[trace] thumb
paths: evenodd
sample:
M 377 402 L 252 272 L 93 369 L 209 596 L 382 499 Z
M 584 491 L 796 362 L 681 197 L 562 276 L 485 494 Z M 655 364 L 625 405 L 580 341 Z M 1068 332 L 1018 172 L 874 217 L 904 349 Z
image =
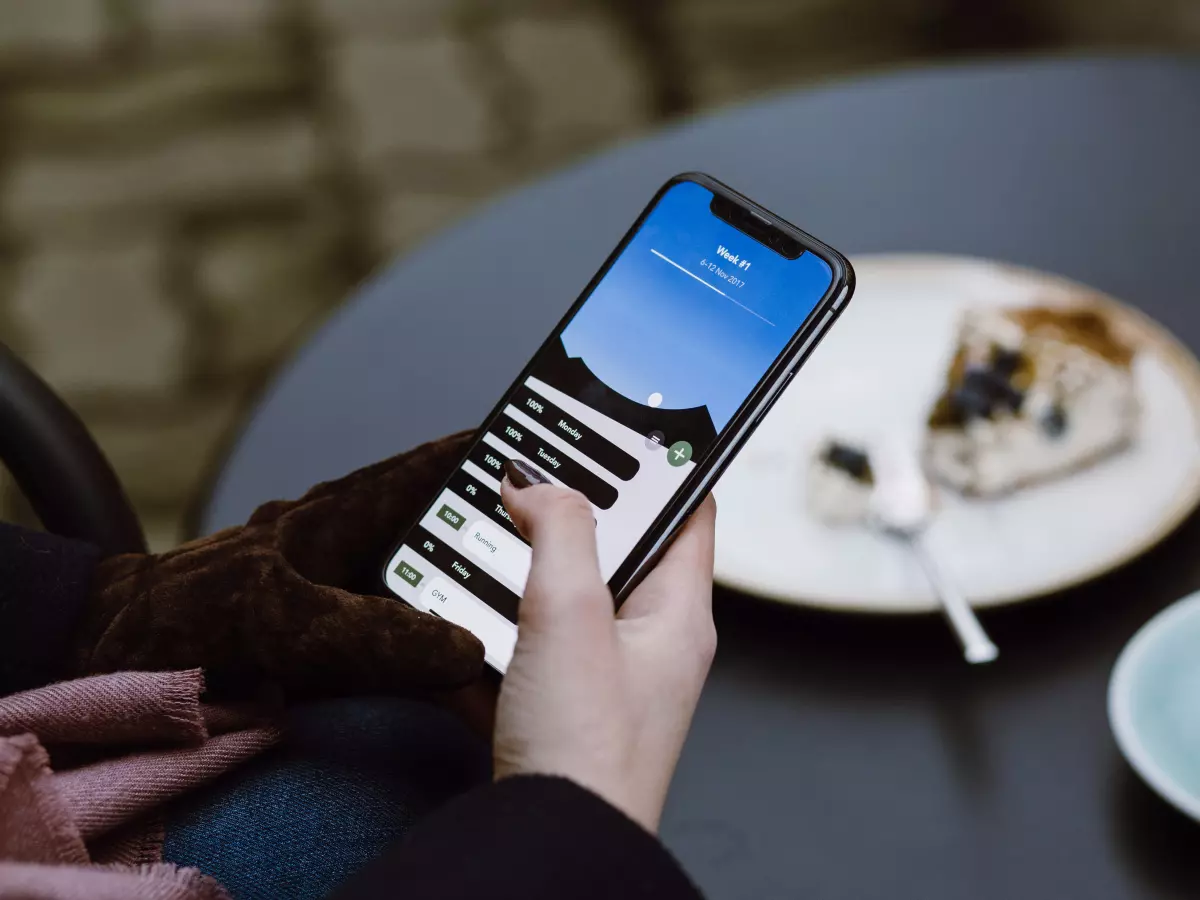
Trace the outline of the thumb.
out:
M 502 501 L 518 528 L 532 545 L 532 564 L 520 608 L 519 625 L 540 629 L 613 618 L 614 612 L 612 598 L 601 576 L 596 547 L 594 514 L 590 503 L 581 493 L 546 484 L 517 487 L 507 476 L 502 483 Z
M 260 653 L 273 646 L 275 659 L 259 659 L 263 670 L 297 694 L 336 695 L 407 692 L 416 690 L 457 688 L 476 679 L 482 671 L 484 651 L 480 642 L 470 632 L 435 615 L 420 612 L 395 599 L 358 595 L 336 588 L 308 583 L 309 609 L 320 609 L 285 641 L 263 642 Z

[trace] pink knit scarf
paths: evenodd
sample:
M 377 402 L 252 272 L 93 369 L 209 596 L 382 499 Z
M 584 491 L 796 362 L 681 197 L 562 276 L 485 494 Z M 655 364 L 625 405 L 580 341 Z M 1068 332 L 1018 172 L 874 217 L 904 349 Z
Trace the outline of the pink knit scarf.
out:
M 163 828 L 154 813 L 164 802 L 208 782 L 277 742 L 280 733 L 241 710 L 200 704 L 205 682 L 199 669 L 180 672 L 130 672 L 79 679 L 0 698 L 0 900 L 75 900 L 85 898 L 128 898 L 132 900 L 214 900 L 228 897 L 219 884 L 196 870 L 161 863 Z M 71 766 L 82 755 L 91 761 Z

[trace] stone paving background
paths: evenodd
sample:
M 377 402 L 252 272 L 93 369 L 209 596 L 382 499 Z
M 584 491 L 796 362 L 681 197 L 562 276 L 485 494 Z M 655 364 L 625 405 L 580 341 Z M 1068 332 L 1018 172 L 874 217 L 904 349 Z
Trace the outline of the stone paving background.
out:
M 376 267 L 492 195 L 666 121 L 818 78 L 934 58 L 1082 48 L 1200 49 L 1200 4 L 1193 0 L 602 0 L 0 0 L 0 338 L 36 367 L 79 411 L 117 467 L 157 549 L 177 543 L 208 474 L 263 382 L 305 336 Z M 0 471 L 0 517 L 29 522 L 30 514 Z

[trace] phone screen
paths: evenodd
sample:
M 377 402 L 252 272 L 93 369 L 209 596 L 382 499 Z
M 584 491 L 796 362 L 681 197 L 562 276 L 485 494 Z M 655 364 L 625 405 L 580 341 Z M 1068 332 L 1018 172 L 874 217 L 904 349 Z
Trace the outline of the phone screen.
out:
M 598 558 L 606 581 L 616 574 L 697 465 L 702 465 L 726 428 L 830 288 L 835 276 L 830 264 L 809 250 L 788 259 L 717 216 L 710 208 L 715 193 L 700 183 L 682 180 L 667 188 L 592 290 L 540 350 L 462 463 L 387 564 L 385 576 L 389 588 L 411 605 L 465 626 L 483 641 L 488 663 L 503 673 L 509 665 L 517 635 L 517 610 L 531 563 L 531 550 L 504 511 L 499 491 L 506 459 L 523 458 L 557 483 L 583 492 L 594 506 Z

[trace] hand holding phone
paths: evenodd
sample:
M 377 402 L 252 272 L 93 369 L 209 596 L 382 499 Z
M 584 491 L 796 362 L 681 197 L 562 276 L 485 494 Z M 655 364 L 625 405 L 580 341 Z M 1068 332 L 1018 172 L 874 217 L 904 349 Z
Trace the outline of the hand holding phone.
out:
M 487 663 L 503 674 L 511 661 L 533 553 L 499 494 L 506 463 L 515 459 L 586 498 L 593 516 L 596 563 L 612 599 L 619 605 L 649 571 L 851 298 L 854 274 L 848 262 L 834 250 L 708 176 L 690 174 L 677 177 L 663 187 L 485 421 L 461 463 L 391 555 L 382 574 L 389 589 L 407 603 L 467 627 L 484 643 Z
M 504 504 L 533 546 L 532 564 L 519 615 L 520 639 L 500 693 L 494 741 L 494 769 L 497 778 L 522 774 L 551 774 L 570 778 L 608 801 L 650 831 L 655 833 L 672 775 L 716 647 L 711 601 L 715 504 L 710 498 L 698 508 L 657 566 L 628 597 L 614 620 L 611 595 L 600 573 L 591 504 L 581 495 L 543 484 L 519 489 L 506 480 L 501 488 Z

